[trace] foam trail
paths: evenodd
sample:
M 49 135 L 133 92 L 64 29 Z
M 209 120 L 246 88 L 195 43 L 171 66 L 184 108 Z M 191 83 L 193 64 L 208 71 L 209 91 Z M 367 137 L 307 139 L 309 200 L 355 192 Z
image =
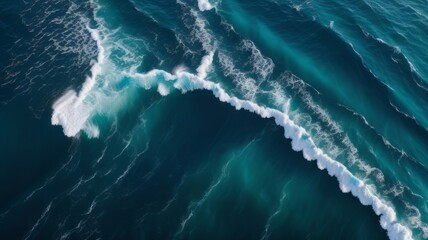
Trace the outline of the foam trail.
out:
M 206 202 L 208 198 L 215 189 L 217 188 L 227 175 L 228 167 L 231 161 L 230 159 L 223 167 L 220 175 L 216 182 L 210 186 L 201 199 L 195 202 L 193 202 L 189 205 L 188 210 L 189 214 L 187 216 L 181 223 L 181 227 L 177 233 L 176 232 L 175 236 L 179 236 L 183 231 L 185 228 L 188 221 L 194 216 L 195 212 L 196 211 Z
M 290 181 L 286 183 L 282 190 L 282 194 L 280 200 L 279 199 L 279 204 L 277 208 L 269 217 L 266 222 L 263 235 L 261 238 L 261 240 L 269 239 L 269 238 L 271 234 L 270 232 L 271 224 L 275 217 L 279 214 L 280 214 L 284 204 L 284 201 L 286 198 L 287 197 L 286 188 L 291 181 L 290 179 Z
M 52 202 L 50 202 L 48 206 L 45 209 L 39 218 L 36 222 L 32 227 L 30 231 L 24 236 L 24 239 L 26 240 L 30 238 L 34 231 L 41 223 L 46 216 L 46 214 L 48 214 L 51 208 L 52 204 Z

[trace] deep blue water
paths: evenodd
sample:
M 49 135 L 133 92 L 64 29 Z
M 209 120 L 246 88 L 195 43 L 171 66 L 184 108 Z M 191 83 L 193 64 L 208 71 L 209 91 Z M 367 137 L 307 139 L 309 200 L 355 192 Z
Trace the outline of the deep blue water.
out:
M 412 0 L 407 2 L 371 0 L 361 1 L 231 0 L 211 1 L 92 0 L 15 1 L 5 0 L 0 3 L 0 215 L 0 239 L 423 239 L 428 238 L 428 42 L 428 9 L 424 0 Z

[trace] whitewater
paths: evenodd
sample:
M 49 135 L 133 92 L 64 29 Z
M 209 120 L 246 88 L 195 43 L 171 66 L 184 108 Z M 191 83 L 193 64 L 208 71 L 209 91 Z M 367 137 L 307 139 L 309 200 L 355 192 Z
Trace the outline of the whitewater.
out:
M 353 175 L 344 165 L 325 154 L 314 142 L 304 128 L 295 124 L 286 113 L 274 109 L 261 106 L 256 103 L 231 96 L 217 83 L 207 81 L 215 52 L 215 49 L 203 57 L 201 64 L 196 70 L 196 75 L 185 71 L 179 70 L 173 74 L 158 69 L 145 73 L 130 72 L 126 70 L 126 74 L 139 83 L 145 89 L 157 88 L 158 92 L 163 96 L 167 96 L 173 88 L 185 93 L 189 91 L 202 90 L 209 90 L 219 101 L 228 103 L 237 110 L 243 109 L 254 113 L 263 118 L 273 118 L 278 126 L 284 127 L 284 136 L 291 141 L 292 146 L 295 151 L 301 151 L 305 159 L 309 161 L 315 160 L 320 170 L 326 170 L 329 175 L 334 177 L 338 180 L 340 189 L 345 193 L 349 193 L 358 198 L 363 205 L 370 205 L 375 213 L 380 216 L 380 225 L 387 230 L 390 239 L 412 239 L 412 232 L 399 222 L 393 208 L 377 196 L 364 182 Z M 82 130 L 90 137 L 98 137 L 99 129 L 91 123 L 90 118 L 97 107 L 95 103 L 88 101 L 88 96 L 96 81 L 99 74 L 110 69 L 106 69 L 103 65 L 105 57 L 105 51 L 103 47 L 103 40 L 97 30 L 88 28 L 92 37 L 97 42 L 98 50 L 98 57 L 91 69 L 91 76 L 86 79 L 79 93 L 71 90 L 58 99 L 53 106 L 52 125 L 62 125 L 65 135 L 76 138 Z M 212 5 L 207 1 L 199 0 L 198 4 L 200 12 L 213 9 Z

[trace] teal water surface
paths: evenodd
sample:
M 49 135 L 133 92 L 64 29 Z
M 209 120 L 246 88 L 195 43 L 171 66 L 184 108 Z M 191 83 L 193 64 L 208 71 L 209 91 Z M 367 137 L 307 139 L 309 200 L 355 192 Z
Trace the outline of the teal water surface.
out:
M 428 239 L 427 178 L 428 150 L 428 81 L 427 62 L 428 12 L 423 1 L 325 1 L 265 0 L 255 1 L 231 0 L 214 1 L 69 0 L 65 1 L 6 1 L 0 4 L 1 41 L 0 128 L 2 142 L 0 149 L 0 239 L 336 239 Z

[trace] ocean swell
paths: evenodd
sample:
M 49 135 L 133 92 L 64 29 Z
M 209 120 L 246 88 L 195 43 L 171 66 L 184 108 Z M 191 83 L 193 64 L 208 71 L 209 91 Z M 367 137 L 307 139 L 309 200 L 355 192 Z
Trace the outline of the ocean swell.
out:
M 160 70 L 154 70 L 144 74 L 135 73 L 134 77 L 139 80 L 143 87 L 148 89 L 152 87 L 152 83 L 156 85 L 158 80 L 167 82 L 177 89 L 183 92 L 198 90 L 210 90 L 220 101 L 228 103 L 238 110 L 243 109 L 257 114 L 263 118 L 273 118 L 278 126 L 284 127 L 284 136 L 291 140 L 293 150 L 298 151 L 302 151 L 304 158 L 309 161 L 316 160 L 318 166 L 321 170 L 326 169 L 329 175 L 337 178 L 340 188 L 344 193 L 351 192 L 354 196 L 358 198 L 363 205 L 371 205 L 375 213 L 380 216 L 380 223 L 383 228 L 387 230 L 390 239 L 412 239 L 412 235 L 411 231 L 398 222 L 395 211 L 378 197 L 361 180 L 357 178 L 342 164 L 334 160 L 325 154 L 321 149 L 317 147 L 304 129 L 291 121 L 287 114 L 272 108 L 267 108 L 250 101 L 237 98 L 230 95 L 222 88 L 220 84 L 211 82 L 187 72 L 181 72 L 176 75 Z M 203 75 L 206 75 L 206 60 L 201 64 Z M 212 52 L 206 58 L 212 58 Z
M 397 221 L 397 217 L 394 209 L 381 199 L 361 180 L 356 177 L 342 164 L 331 158 L 316 146 L 314 142 L 304 128 L 294 123 L 287 114 L 278 110 L 262 106 L 252 101 L 240 99 L 229 94 L 223 89 L 219 83 L 214 83 L 206 80 L 213 60 L 214 52 L 210 52 L 202 60 L 200 66 L 196 69 L 197 75 L 181 70 L 171 73 L 157 69 L 145 73 L 127 72 L 128 76 L 138 81 L 139 85 L 146 89 L 157 88 L 160 95 L 167 96 L 172 89 L 178 89 L 183 93 L 196 90 L 210 90 L 221 102 L 227 102 L 238 110 L 243 109 L 257 114 L 263 118 L 273 118 L 276 124 L 284 128 L 284 137 L 291 140 L 293 150 L 302 151 L 305 159 L 309 161 L 316 161 L 320 170 L 326 169 L 329 175 L 337 178 L 340 188 L 345 193 L 349 192 L 360 200 L 363 205 L 370 205 L 376 214 L 380 216 L 380 224 L 387 232 L 390 239 L 412 239 L 412 234 L 410 230 Z M 104 52 L 99 35 L 96 30 L 91 30 L 92 35 L 98 44 L 99 50 L 98 62 L 92 66 L 92 76 L 87 78 L 81 90 L 78 94 L 73 90 L 68 91 L 53 104 L 52 125 L 62 125 L 65 135 L 70 137 L 77 136 L 82 129 L 90 137 L 96 137 L 100 134 L 98 128 L 91 123 L 90 119 L 93 114 L 94 108 L 93 103 L 87 99 L 89 93 L 95 84 L 96 78 L 100 74 L 104 60 Z
M 197 18 L 196 27 L 205 34 L 194 34 L 201 40 L 204 50 L 207 54 L 203 57 L 199 66 L 195 70 L 194 74 L 182 66 L 177 66 L 171 73 L 160 69 L 156 69 L 143 73 L 138 72 L 134 66 L 128 69 L 115 69 L 105 65 L 108 59 L 103 43 L 103 37 L 97 29 L 88 28 L 93 39 L 97 42 L 98 50 L 98 56 L 91 69 L 91 76 L 87 77 L 80 91 L 69 90 L 60 97 L 53 105 L 52 124 L 62 126 L 65 135 L 69 137 L 78 137 L 82 131 L 89 137 L 98 137 L 100 133 L 100 128 L 93 123 L 92 118 L 101 111 L 115 111 L 111 109 L 99 109 L 105 107 L 104 99 L 114 101 L 114 97 L 105 95 L 97 86 L 100 76 L 104 74 L 108 75 L 112 71 L 118 71 L 120 76 L 132 79 L 135 84 L 145 89 L 152 89 L 156 88 L 160 95 L 166 96 L 175 90 L 185 93 L 189 91 L 201 90 L 210 91 L 218 100 L 229 104 L 238 110 L 242 109 L 256 114 L 263 118 L 273 118 L 276 124 L 284 129 L 284 137 L 291 140 L 292 149 L 303 153 L 304 158 L 309 161 L 316 161 L 318 168 L 327 171 L 330 176 L 334 176 L 338 180 L 341 191 L 345 193 L 349 192 L 359 200 L 364 205 L 370 205 L 375 213 L 380 217 L 380 226 L 386 230 L 390 239 L 413 239 L 412 231 L 397 219 L 397 214 L 387 201 L 381 198 L 362 180 L 358 178 L 341 163 L 328 155 L 319 147 L 311 137 L 308 131 L 291 119 L 286 108 L 282 111 L 264 106 L 253 99 L 247 100 L 233 96 L 221 84 L 210 81 L 210 73 L 213 68 L 213 61 L 215 56 L 222 56 L 221 50 L 217 50 L 216 42 L 212 43 L 209 34 L 205 29 L 205 23 Z M 260 73 L 259 69 L 264 70 L 260 78 L 264 79 L 273 72 L 273 63 L 271 59 L 258 57 L 260 54 L 251 41 L 246 41 L 243 46 L 250 50 L 255 58 L 259 59 L 260 65 L 256 65 L 254 71 Z M 209 10 L 216 7 L 207 1 L 199 0 L 198 5 L 200 11 Z M 223 56 L 223 64 L 227 58 Z

